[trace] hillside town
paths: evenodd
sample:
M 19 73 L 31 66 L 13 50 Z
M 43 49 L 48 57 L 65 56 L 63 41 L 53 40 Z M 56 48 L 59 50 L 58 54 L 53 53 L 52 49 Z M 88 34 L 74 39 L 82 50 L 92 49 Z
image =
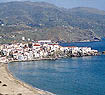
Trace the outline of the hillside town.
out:
M 57 59 L 63 57 L 78 57 L 87 56 L 98 55 L 98 51 L 97 50 L 93 50 L 89 47 L 79 47 L 71 46 L 65 47 L 61 46 L 57 43 L 53 42 L 50 40 L 40 40 L 40 41 L 25 43 L 26 42 L 22 43 L 6 44 L 4 44 L 0 45 L 0 62 L 9 63 L 7 62 L 20 61 L 29 61 L 36 60 L 51 59 Z

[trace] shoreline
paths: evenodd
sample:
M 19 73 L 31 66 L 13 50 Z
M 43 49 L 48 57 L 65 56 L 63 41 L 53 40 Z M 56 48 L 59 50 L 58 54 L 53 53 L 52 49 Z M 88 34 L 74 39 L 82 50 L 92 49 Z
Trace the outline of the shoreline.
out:
M 15 77 L 13 75 L 9 70 L 8 68 L 8 64 L 2 63 L 0 63 L 0 77 L 1 75 L 0 82 L 0 95 L 56 95 L 52 93 L 51 93 L 47 91 L 46 91 L 33 87 L 30 85 L 20 80 L 19 80 Z

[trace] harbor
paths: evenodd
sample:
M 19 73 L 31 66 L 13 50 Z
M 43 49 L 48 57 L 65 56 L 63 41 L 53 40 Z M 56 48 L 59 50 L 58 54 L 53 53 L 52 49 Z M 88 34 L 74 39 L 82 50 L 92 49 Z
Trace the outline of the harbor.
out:
M 69 57 L 59 58 L 56 60 L 42 60 L 38 61 L 22 62 L 18 62 L 7 64 L 9 65 L 9 69 L 16 77 L 25 82 L 32 85 L 34 87 L 36 87 L 40 89 L 54 93 L 57 95 L 104 95 L 105 91 L 104 89 L 105 87 L 105 55 L 100 55 L 96 56 L 91 56 L 73 57 Z M 65 47 L 71 46 L 84 47 L 93 47 L 91 48 L 97 50 L 100 52 L 105 51 L 105 41 L 101 41 L 103 42 L 95 42 L 79 43 L 71 44 L 73 43 L 63 44 L 66 45 L 62 47 Z
M 98 50 L 91 49 L 90 47 L 84 47 L 68 46 L 64 47 L 60 45 L 57 43 L 53 42 L 49 40 L 47 41 L 43 41 L 27 43 L 23 43 L 7 44 L 0 45 L 0 74 L 1 78 L 0 82 L 0 95 L 56 95 L 49 92 L 46 91 L 48 90 L 44 90 L 44 91 L 34 87 L 34 88 L 31 86 L 21 81 L 14 77 L 8 69 L 8 64 L 9 63 L 15 64 L 13 63 L 16 62 L 32 62 L 44 60 L 56 60 L 60 58 L 68 58 L 77 57 L 90 56 L 94 56 L 99 55 L 99 54 Z M 7 63 L 7 64 L 3 64 L 6 63 Z
M 44 60 L 28 62 L 18 62 L 7 64 L 9 65 L 9 69 L 13 74 L 14 75 L 21 80 L 31 85 L 40 89 L 43 89 L 44 91 L 48 91 L 53 93 L 57 95 L 104 95 L 105 91 L 104 89 L 105 87 L 105 66 L 105 55 L 102 55 L 98 56 L 93 56 L 77 57 L 67 58 L 63 58 L 56 60 Z
M 0 0 L 0 95 L 105 95 L 105 8 L 104 6 L 105 0 L 93 0 L 92 2 L 87 0 Z

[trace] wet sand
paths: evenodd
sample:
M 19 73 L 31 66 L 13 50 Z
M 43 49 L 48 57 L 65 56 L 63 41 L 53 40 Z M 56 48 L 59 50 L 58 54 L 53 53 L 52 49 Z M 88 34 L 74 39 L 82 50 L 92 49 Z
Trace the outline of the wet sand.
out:
M 8 68 L 8 64 L 6 64 L 0 63 L 0 95 L 55 95 L 49 92 L 44 91 L 36 88 L 34 88 L 31 86 L 29 86 L 29 85 L 14 78 L 10 72 L 9 72 Z

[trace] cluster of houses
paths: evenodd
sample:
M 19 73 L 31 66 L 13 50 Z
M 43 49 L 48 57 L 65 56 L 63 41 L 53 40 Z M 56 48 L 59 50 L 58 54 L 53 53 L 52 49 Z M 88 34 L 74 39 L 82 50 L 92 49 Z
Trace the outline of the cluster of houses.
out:
M 41 41 L 26 43 L 22 43 L 6 44 L 0 45 L 0 62 L 4 62 L 19 61 L 29 61 L 34 60 L 49 59 L 54 59 L 62 57 L 68 57 L 81 56 L 96 55 L 98 54 L 98 51 L 97 50 L 93 50 L 89 47 L 72 47 L 74 46 L 64 47 L 60 46 L 58 43 L 53 42 L 50 40 L 39 40 Z
M 98 50 L 94 50 L 90 48 L 92 47 L 77 47 L 73 46 L 70 46 L 66 47 L 61 47 L 60 50 L 64 52 L 63 54 L 68 57 L 78 57 L 87 56 L 98 55 L 99 54 Z

